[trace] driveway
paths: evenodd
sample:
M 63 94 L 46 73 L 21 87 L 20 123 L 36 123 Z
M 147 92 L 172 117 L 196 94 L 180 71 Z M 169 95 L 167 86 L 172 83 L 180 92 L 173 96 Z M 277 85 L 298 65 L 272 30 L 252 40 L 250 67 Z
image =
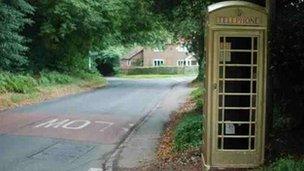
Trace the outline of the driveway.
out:
M 167 104 L 168 112 L 176 110 L 181 102 L 179 99 L 185 99 L 189 93 L 189 89 L 186 84 L 194 78 L 190 77 L 173 77 L 175 78 L 157 79 L 132 79 L 108 78 L 109 84 L 106 88 L 96 90 L 76 95 L 68 96 L 54 100 L 34 105 L 17 108 L 12 110 L 8 110 L 0 113 L 0 171 L 70 171 L 80 170 L 82 171 L 95 170 L 91 168 L 102 168 L 102 166 L 120 144 L 126 139 L 133 128 L 143 120 L 147 115 L 156 110 L 159 104 Z M 176 99 L 167 98 L 171 96 Z

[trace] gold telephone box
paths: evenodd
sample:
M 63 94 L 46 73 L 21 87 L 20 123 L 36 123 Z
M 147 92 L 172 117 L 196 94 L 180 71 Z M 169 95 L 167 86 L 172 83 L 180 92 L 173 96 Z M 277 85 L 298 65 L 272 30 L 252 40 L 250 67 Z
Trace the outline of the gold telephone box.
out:
M 267 12 L 265 8 L 252 3 L 240 1 L 225 1 L 208 6 L 208 13 L 206 25 L 206 73 L 205 86 L 206 90 L 204 112 L 205 118 L 204 128 L 203 155 L 203 161 L 206 168 L 247 168 L 256 167 L 262 164 L 264 160 L 265 122 L 266 109 L 266 88 L 267 46 Z

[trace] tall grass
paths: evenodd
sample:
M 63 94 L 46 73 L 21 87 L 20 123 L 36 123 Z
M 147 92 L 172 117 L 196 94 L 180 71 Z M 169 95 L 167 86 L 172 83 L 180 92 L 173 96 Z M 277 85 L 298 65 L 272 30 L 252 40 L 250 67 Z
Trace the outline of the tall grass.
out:
M 76 80 L 75 79 L 68 75 L 59 73 L 57 72 L 42 72 L 39 79 L 38 80 L 39 84 L 42 85 L 47 85 L 62 84 L 66 84 L 71 83 Z
M 38 84 L 37 80 L 30 76 L 30 75 L 15 74 L 4 72 L 6 73 L 0 73 L 0 92 L 2 93 L 6 92 L 25 93 L 30 93 L 36 91 Z
M 95 83 L 101 83 L 105 82 L 102 76 L 96 73 L 90 73 L 82 72 L 75 74 L 72 75 L 64 74 L 57 72 L 41 72 L 39 78 L 33 78 L 35 77 L 29 74 L 18 74 L 6 72 L 0 72 L 0 93 L 24 93 L 22 94 L 31 93 L 37 91 L 39 86 L 47 86 L 58 85 L 75 83 L 83 81 L 83 82 L 90 81 L 94 82 Z

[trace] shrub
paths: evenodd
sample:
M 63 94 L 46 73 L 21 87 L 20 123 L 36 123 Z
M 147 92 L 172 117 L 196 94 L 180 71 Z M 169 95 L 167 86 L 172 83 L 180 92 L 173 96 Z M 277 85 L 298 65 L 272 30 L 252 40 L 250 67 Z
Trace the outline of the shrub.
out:
M 195 101 L 196 105 L 196 110 L 197 112 L 201 112 L 203 108 L 203 95 L 204 91 L 202 87 L 200 87 L 196 89 L 191 92 L 191 99 Z
M 58 72 L 52 71 L 54 72 L 41 72 L 41 76 L 39 80 L 39 84 L 42 85 L 47 85 L 62 84 L 66 84 L 71 83 L 75 80 L 72 77 L 66 74 L 62 74 Z
M 303 171 L 304 169 L 304 160 L 299 160 L 299 161 L 292 159 L 294 158 L 288 157 L 287 158 L 283 158 L 278 160 L 272 164 L 269 168 L 263 170 L 280 171 Z
M 43 86 L 63 84 L 77 83 L 81 82 L 88 82 L 89 80 L 89 84 L 99 84 L 107 82 L 105 80 L 100 74 L 96 73 L 88 73 L 84 72 L 78 73 L 73 76 L 68 75 L 66 74 L 62 74 L 58 72 L 47 72 L 45 71 L 40 73 L 40 78 L 36 79 L 32 76 L 28 74 L 27 75 L 14 73 L 4 72 L 0 72 L 0 93 L 10 92 L 13 93 L 30 93 L 36 91 L 39 85 Z
M 6 92 L 6 79 L 4 74 L 2 73 L 0 73 L 0 93 L 2 93 Z
M 152 74 L 158 74 L 167 75 L 184 74 L 190 74 L 188 75 L 197 74 L 198 72 L 198 67 L 194 66 L 192 67 L 167 67 L 163 66 L 165 67 L 140 67 L 127 69 L 123 69 L 121 70 L 122 74 L 131 75 L 135 75 Z
M 94 80 L 103 79 L 103 77 L 101 76 L 102 75 L 96 72 L 90 72 L 80 71 L 78 72 L 73 75 L 76 75 L 74 76 L 83 80 Z
M 182 120 L 177 126 L 174 131 L 174 150 L 179 151 L 183 151 L 188 149 L 200 147 L 202 144 L 202 137 L 203 129 L 202 124 L 203 120 L 202 115 L 192 115 L 185 116 Z
M 0 74 L 0 92 L 6 92 L 25 93 L 29 93 L 35 91 L 38 84 L 36 80 L 32 77 L 29 75 L 13 74 L 5 72 Z

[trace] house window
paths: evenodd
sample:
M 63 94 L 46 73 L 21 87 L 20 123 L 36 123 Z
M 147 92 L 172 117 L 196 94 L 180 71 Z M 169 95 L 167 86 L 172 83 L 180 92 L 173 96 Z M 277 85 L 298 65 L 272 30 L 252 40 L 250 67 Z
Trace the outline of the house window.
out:
M 177 66 L 197 66 L 198 64 L 199 63 L 195 60 L 189 60 L 185 59 L 187 60 L 178 60 L 177 62 Z
M 197 66 L 198 64 L 199 63 L 195 60 L 192 60 L 191 62 L 191 66 Z
M 153 62 L 153 66 L 160 66 L 164 65 L 164 60 L 160 59 L 155 59 Z
M 186 65 L 186 61 L 184 60 L 178 60 L 177 62 L 177 66 L 185 66 Z
M 132 61 L 130 60 L 128 60 L 127 63 L 128 66 L 131 66 L 132 65 Z

